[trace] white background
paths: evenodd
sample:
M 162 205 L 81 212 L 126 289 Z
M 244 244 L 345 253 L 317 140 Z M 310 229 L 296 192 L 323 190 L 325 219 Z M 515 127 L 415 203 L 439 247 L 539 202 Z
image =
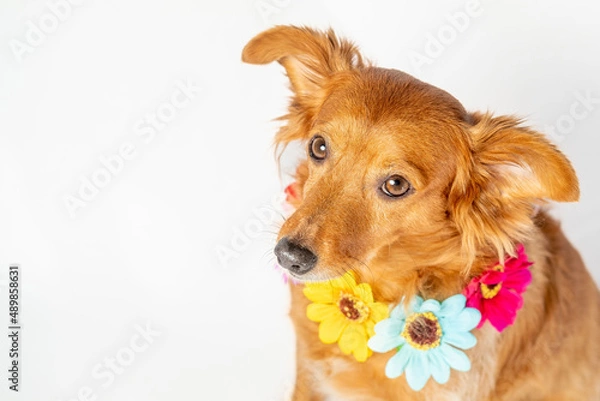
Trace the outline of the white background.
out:
M 231 1 L 164 0 L 160 1 L 83 0 L 53 29 L 48 3 L 43 1 L 1 0 L 0 13 L 0 280 L 6 280 L 9 262 L 22 264 L 22 388 L 18 396 L 7 390 L 8 340 L 3 334 L 0 339 L 0 400 L 57 401 L 74 400 L 90 388 L 96 400 L 282 400 L 293 380 L 293 332 L 287 319 L 288 291 L 272 267 L 271 247 L 280 217 L 257 224 L 253 209 L 267 209 L 281 189 L 271 144 L 277 124 L 269 120 L 284 113 L 288 86 L 280 65 L 252 66 L 240 63 L 241 48 L 254 34 L 275 24 L 296 23 L 324 28 L 330 25 L 359 44 L 366 56 L 383 66 L 402 69 L 455 95 L 468 109 L 520 114 L 541 131 L 559 123 L 565 135 L 553 138 L 574 163 L 582 185 L 581 202 L 554 207 L 570 239 L 582 253 L 597 282 L 600 278 L 600 193 L 596 173 L 600 103 L 593 104 L 580 120 L 568 116 L 579 95 L 600 98 L 600 8 L 592 1 L 481 1 L 481 14 L 470 19 L 467 28 L 457 33 L 427 65 L 417 68 L 407 55 L 426 54 L 428 35 L 436 35 L 451 26 L 447 16 L 465 10 L 465 1 L 395 1 L 367 2 L 299 0 Z M 64 198 L 78 195 L 82 176 L 89 178 L 103 167 L 99 158 L 114 155 L 124 143 L 132 143 L 136 152 L 92 199 L 70 216 Z M 169 101 L 181 80 L 200 86 L 196 96 L 148 143 L 136 135 L 136 125 Z M 16 40 L 27 46 L 26 33 L 42 19 L 53 31 L 20 58 L 11 48 Z M 133 357 L 112 382 L 94 377 L 92 372 L 117 355 Z M 148 325 L 161 334 L 143 351 L 133 354 L 128 349 L 139 325 Z M 7 325 L 6 287 L 0 287 L 0 335 Z M 217 253 L 233 246 L 239 251 L 224 263 Z M 245 241 L 243 237 L 259 228 L 261 236 Z

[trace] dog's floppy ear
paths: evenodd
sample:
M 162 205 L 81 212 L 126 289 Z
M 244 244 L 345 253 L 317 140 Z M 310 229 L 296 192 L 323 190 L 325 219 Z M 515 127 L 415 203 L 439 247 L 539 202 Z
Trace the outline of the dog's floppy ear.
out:
M 565 202 L 577 201 L 579 197 L 579 185 L 575 172 L 567 158 L 541 134 L 521 126 L 519 120 L 511 117 L 494 117 L 477 113 L 472 115 L 474 125 L 469 128 L 470 149 L 464 152 L 462 162 L 458 165 L 456 178 L 449 193 L 449 212 L 462 236 L 463 248 L 473 258 L 480 247 L 491 247 L 498 251 L 499 256 L 503 258 L 504 252 L 512 253 L 516 242 L 524 241 L 532 225 L 531 220 L 535 205 L 550 200 Z
M 307 27 L 285 26 L 277 26 L 255 36 L 244 48 L 242 54 L 242 61 L 253 64 L 266 64 L 276 60 L 285 67 L 295 93 L 300 96 L 313 94 L 321 88 L 329 77 L 337 72 L 349 70 L 363 66 L 363 60 L 356 47 L 346 40 L 338 39 L 331 29 L 325 32 L 318 31 Z

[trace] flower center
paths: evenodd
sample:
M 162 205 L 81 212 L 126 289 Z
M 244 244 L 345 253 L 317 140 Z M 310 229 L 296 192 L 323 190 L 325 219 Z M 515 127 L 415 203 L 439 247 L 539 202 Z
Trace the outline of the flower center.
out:
M 486 284 L 480 283 L 480 287 L 482 295 L 485 299 L 492 299 L 498 294 L 502 287 L 502 282 L 494 284 Z M 491 270 L 502 272 L 505 270 L 499 263 Z
M 414 313 L 407 317 L 405 325 L 401 335 L 412 347 L 421 350 L 427 350 L 438 347 L 440 345 L 442 336 L 442 330 L 438 318 L 431 312 L 421 312 L 417 313 Z
M 491 284 L 487 285 L 482 283 L 480 285 L 482 296 L 486 299 L 491 299 L 495 297 L 499 292 L 502 287 L 502 283 Z
M 367 305 L 357 297 L 347 294 L 342 294 L 339 299 L 338 304 L 339 309 L 344 316 L 350 320 L 354 321 L 359 323 L 365 320 L 368 316 L 370 311 Z

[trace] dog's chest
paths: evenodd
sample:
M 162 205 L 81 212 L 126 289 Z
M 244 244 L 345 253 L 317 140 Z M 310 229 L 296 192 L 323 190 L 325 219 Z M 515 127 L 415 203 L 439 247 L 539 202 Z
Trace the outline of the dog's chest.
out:
M 408 387 L 403 376 L 396 379 L 389 379 L 379 373 L 382 368 L 381 361 L 376 357 L 372 358 L 366 363 L 354 362 L 342 357 L 331 357 L 324 360 L 309 362 L 308 366 L 311 372 L 316 391 L 326 401 L 471 401 L 480 400 L 479 396 L 470 383 L 475 383 L 482 379 L 476 371 L 465 373 L 455 372 L 455 377 L 445 386 L 434 384 L 419 392 L 415 392 Z

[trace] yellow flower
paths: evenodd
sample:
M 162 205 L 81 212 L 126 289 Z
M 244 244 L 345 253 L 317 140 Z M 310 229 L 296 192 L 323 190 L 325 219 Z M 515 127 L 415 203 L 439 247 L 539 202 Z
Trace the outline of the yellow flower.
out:
M 352 353 L 357 361 L 364 362 L 372 353 L 367 344 L 368 339 L 375 334 L 374 327 L 376 323 L 388 317 L 389 311 L 387 305 L 379 302 L 374 302 L 372 291 L 370 285 L 366 283 L 357 284 L 353 272 L 347 272 L 343 276 L 324 282 L 306 283 L 303 293 L 312 303 L 307 306 L 307 317 L 311 320 L 319 323 L 319 339 L 326 344 L 332 344 L 337 342 L 342 352 L 347 355 Z

